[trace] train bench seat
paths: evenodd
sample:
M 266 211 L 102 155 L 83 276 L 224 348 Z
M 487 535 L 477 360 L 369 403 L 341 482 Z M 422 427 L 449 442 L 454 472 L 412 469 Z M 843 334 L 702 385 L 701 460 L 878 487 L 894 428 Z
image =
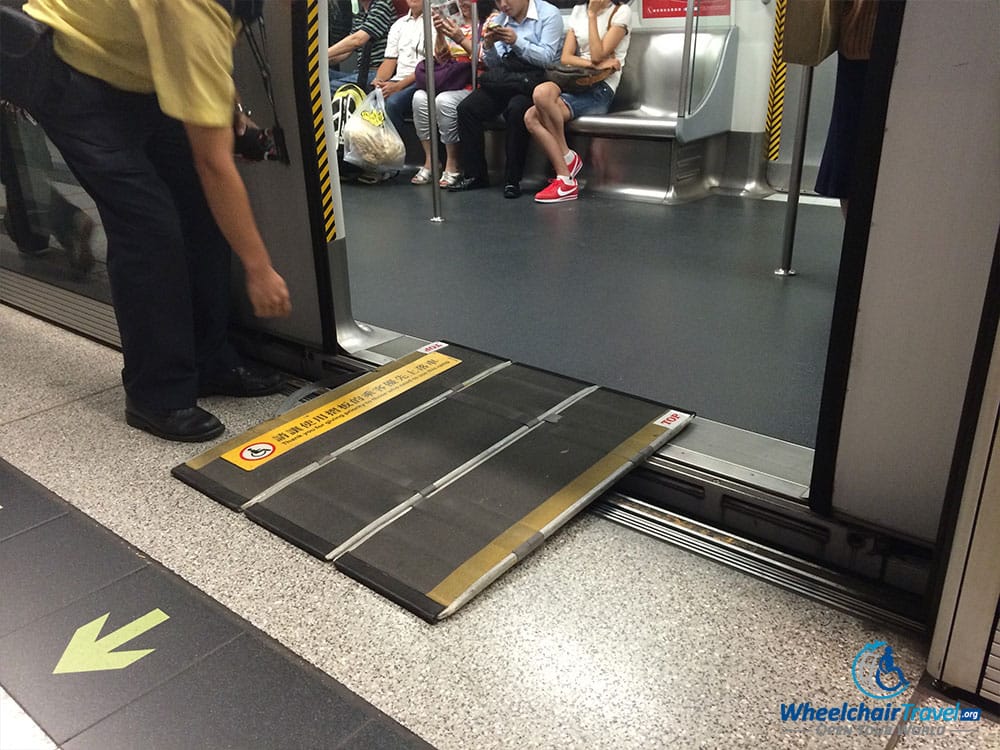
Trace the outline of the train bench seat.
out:
M 692 40 L 694 64 L 690 81 L 690 106 L 685 117 L 678 116 L 684 41 L 684 30 L 635 28 L 622 78 L 608 114 L 583 116 L 568 123 L 569 143 L 583 155 L 586 166 L 580 178 L 586 190 L 616 197 L 657 202 L 680 202 L 700 197 L 708 193 L 715 175 L 724 168 L 726 134 L 730 129 L 735 79 L 737 29 L 733 27 L 696 32 Z M 529 179 L 552 174 L 539 148 L 531 150 L 525 172 Z M 492 167 L 502 172 L 503 158 L 502 141 L 499 131 L 489 138 L 488 158 Z M 490 128 L 503 131 L 502 119 Z
M 636 27 L 633 31 L 624 71 L 609 112 L 601 115 L 585 115 L 570 122 L 567 129 L 571 133 L 619 138 L 685 139 L 690 126 L 678 116 L 683 60 L 684 33 L 679 30 L 651 30 Z M 737 33 L 735 28 L 696 33 L 693 42 L 695 61 L 691 83 L 691 102 L 704 105 L 695 109 L 687 118 L 712 119 L 694 133 L 696 138 L 728 131 L 731 115 L 732 89 L 723 92 L 726 83 L 718 81 L 736 69 L 725 70 L 724 62 L 735 62 L 735 43 L 729 45 Z

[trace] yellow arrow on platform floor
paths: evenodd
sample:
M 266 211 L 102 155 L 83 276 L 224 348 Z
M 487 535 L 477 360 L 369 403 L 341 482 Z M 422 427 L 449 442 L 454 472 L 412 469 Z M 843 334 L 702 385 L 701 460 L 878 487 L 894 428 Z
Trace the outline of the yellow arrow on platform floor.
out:
M 159 609 L 154 609 L 145 615 L 101 638 L 100 633 L 110 614 L 110 612 L 77 629 L 52 673 L 55 674 L 122 669 L 156 650 L 149 649 L 113 652 L 113 650 L 170 618 Z

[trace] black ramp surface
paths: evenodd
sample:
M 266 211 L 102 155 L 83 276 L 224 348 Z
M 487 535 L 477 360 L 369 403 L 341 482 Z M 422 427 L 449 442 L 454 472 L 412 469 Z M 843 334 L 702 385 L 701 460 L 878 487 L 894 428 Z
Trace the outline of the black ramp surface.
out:
M 513 364 L 478 381 L 385 432 L 300 477 L 260 503 L 245 508 L 246 516 L 319 557 L 333 557 L 347 544 L 357 541 L 358 535 L 372 532 L 368 525 L 388 520 L 385 516 L 433 489 L 431 485 L 582 390 L 581 383 Z
M 337 561 L 337 567 L 430 621 L 444 617 L 528 553 L 611 482 L 666 441 L 674 427 L 680 427 L 691 417 L 658 404 L 600 389 L 565 409 L 556 421 L 544 423 L 480 465 L 421 502 Z
M 351 381 L 210 450 L 173 469 L 173 475 L 229 508 L 237 509 L 284 478 L 326 456 L 331 452 L 356 440 L 373 430 L 503 362 L 499 358 L 450 344 L 433 352 L 416 352 Z M 328 409 L 337 414 L 336 427 L 322 434 L 322 439 L 298 440 L 291 449 L 243 468 L 224 457 L 256 442 L 273 442 L 268 435 L 286 424 L 297 430 L 296 421 L 309 419 L 318 412 L 321 418 Z M 385 393 L 384 386 L 404 372 L 419 376 L 418 368 L 435 361 L 435 354 L 441 354 L 436 359 L 460 360 L 454 366 L 436 369 L 433 375 L 403 390 L 398 388 L 390 398 L 376 402 L 372 400 Z M 350 399 L 364 399 L 377 404 L 367 411 L 351 413 L 349 420 L 342 417 L 350 407 Z
M 413 492 L 349 462 L 337 460 L 326 465 L 305 480 L 301 480 L 263 502 L 249 506 L 244 512 L 248 518 L 317 557 L 326 558 L 339 546 L 377 519 L 399 507 L 414 496 Z

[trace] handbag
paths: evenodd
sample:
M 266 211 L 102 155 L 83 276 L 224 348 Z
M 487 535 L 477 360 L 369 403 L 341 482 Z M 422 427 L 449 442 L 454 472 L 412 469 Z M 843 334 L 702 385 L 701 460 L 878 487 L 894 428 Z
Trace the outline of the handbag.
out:
M 811 66 L 816 66 L 837 50 L 838 46 L 844 0 L 796 0 L 787 3 L 783 45 L 783 62 Z
M 565 93 L 576 94 L 581 93 L 609 77 L 614 70 L 613 68 L 599 68 L 595 66 L 579 66 L 557 63 L 545 69 L 546 79 L 553 82 Z
M 878 10 L 878 0 L 866 0 L 866 2 L 854 3 L 846 7 L 841 20 L 839 51 L 847 60 L 868 60 L 870 56 Z
M 39 104 L 44 95 L 45 83 L 50 72 L 51 54 L 51 28 L 18 9 L 0 5 L 0 98 L 30 111 Z
M 512 50 L 502 57 L 499 65 L 487 68 L 479 74 L 478 79 L 480 87 L 486 90 L 509 98 L 518 95 L 530 96 L 536 86 L 545 80 L 545 70 L 522 59 Z
M 436 93 L 447 91 L 460 91 L 471 85 L 472 79 L 472 72 L 471 63 L 468 59 L 464 61 L 451 59 L 434 65 L 434 87 Z M 427 86 L 426 65 L 426 60 L 422 59 L 418 62 L 414 71 L 414 82 L 418 89 L 426 90 Z

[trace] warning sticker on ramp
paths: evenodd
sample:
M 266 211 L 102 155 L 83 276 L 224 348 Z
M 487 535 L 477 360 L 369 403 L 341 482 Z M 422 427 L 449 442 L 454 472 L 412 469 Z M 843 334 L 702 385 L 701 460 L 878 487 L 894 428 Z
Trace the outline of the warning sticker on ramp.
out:
M 384 377 L 367 383 L 345 394 L 334 403 L 324 403 L 312 411 L 298 414 L 288 421 L 271 426 L 266 432 L 256 434 L 249 440 L 222 454 L 222 458 L 232 464 L 247 471 L 251 471 L 301 444 L 326 432 L 370 410 L 417 385 L 461 363 L 461 360 L 434 351 L 405 366 L 386 372 Z

